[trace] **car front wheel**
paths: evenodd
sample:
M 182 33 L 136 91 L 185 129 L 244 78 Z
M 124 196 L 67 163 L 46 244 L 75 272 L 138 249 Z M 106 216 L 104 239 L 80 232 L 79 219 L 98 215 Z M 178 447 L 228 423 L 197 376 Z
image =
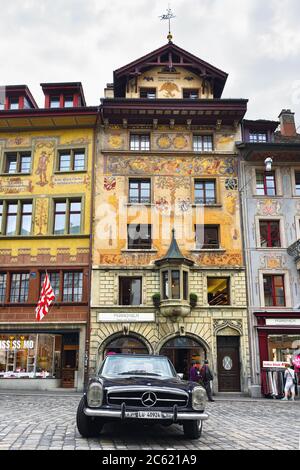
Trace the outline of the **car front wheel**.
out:
M 78 430 L 82 437 L 87 438 L 94 437 L 98 436 L 101 432 L 104 423 L 103 423 L 98 419 L 89 417 L 84 414 L 85 403 L 84 396 L 78 405 L 76 421 L 77 421 L 77 426 Z
M 192 421 L 187 421 L 183 423 L 183 429 L 185 437 L 189 438 L 190 439 L 198 439 L 200 438 L 202 433 L 203 423 L 201 420 L 195 421 L 197 420 L 190 420 Z

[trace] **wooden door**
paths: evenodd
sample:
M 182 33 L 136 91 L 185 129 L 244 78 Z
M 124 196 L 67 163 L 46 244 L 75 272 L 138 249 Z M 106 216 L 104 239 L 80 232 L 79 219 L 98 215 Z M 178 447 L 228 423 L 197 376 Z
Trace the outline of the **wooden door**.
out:
M 218 382 L 219 386 L 218 388 L 219 392 L 241 392 L 240 375 L 240 338 L 236 336 L 221 336 L 217 338 L 217 348 L 218 370 Z

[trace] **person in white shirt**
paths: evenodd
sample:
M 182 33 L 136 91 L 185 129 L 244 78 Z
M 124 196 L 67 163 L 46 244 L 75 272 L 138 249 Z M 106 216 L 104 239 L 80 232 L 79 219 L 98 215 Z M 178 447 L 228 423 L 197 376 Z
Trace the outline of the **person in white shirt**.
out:
M 285 386 L 285 397 L 281 400 L 285 401 L 289 400 L 288 399 L 289 392 L 291 392 L 291 400 L 294 401 L 295 397 L 295 385 L 294 381 L 295 377 L 295 373 L 294 370 L 287 365 L 286 364 L 285 377 L 286 381 Z

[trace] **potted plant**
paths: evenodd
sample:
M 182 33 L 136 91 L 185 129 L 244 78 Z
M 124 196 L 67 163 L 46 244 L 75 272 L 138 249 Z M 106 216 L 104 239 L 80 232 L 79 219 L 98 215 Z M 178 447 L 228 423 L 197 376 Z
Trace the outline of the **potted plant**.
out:
M 196 307 L 198 299 L 198 298 L 197 294 L 193 293 L 191 293 L 190 296 L 190 303 L 191 307 L 194 307 L 192 308 Z
M 152 297 L 153 303 L 156 308 L 159 308 L 160 306 L 161 301 L 161 297 L 160 293 L 155 293 Z

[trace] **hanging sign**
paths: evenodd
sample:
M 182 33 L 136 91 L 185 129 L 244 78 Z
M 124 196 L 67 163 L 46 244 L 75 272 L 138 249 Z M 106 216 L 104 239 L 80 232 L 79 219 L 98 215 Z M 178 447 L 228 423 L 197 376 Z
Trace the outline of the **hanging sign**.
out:
M 285 368 L 286 365 L 291 365 L 287 362 L 277 361 L 263 361 L 263 368 Z

